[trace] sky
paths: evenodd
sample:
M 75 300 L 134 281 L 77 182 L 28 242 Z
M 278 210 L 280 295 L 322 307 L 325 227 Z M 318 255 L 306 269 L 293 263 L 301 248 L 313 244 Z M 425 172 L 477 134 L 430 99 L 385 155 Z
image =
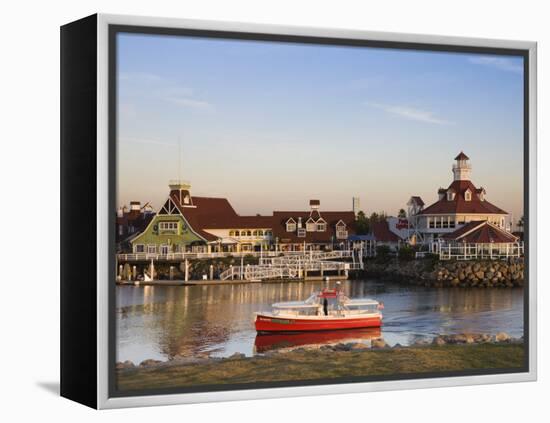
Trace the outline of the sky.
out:
M 523 213 L 523 58 L 511 56 L 317 45 L 133 34 L 118 34 L 117 104 L 117 201 L 120 206 L 135 200 L 161 207 L 167 195 L 169 179 L 190 180 L 192 195 L 227 197 L 240 215 L 269 214 L 274 210 L 308 210 L 310 198 L 321 200 L 321 210 L 351 210 L 352 197 L 360 197 L 361 207 L 366 213 L 383 211 L 395 216 L 413 194 L 421 196 L 427 205 L 437 200 L 437 189 L 451 184 L 453 158 L 462 150 L 471 158 L 473 183 L 487 190 L 487 200 L 513 214 L 516 221 Z

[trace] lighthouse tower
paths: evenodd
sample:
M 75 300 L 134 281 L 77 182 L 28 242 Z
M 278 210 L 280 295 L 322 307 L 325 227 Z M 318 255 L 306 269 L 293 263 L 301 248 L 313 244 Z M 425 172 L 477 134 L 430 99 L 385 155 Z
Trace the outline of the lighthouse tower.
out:
M 469 162 L 469 157 L 462 152 L 455 157 L 456 164 L 453 164 L 452 171 L 453 169 L 454 179 L 456 181 L 465 181 L 470 180 L 471 170 L 471 166 Z

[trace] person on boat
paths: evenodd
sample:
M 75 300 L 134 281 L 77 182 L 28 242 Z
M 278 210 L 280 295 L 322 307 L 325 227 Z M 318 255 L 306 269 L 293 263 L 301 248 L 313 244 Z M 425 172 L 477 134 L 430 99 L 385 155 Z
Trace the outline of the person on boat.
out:
M 328 316 L 328 301 L 326 297 L 324 298 L 323 299 L 323 311 L 325 316 Z

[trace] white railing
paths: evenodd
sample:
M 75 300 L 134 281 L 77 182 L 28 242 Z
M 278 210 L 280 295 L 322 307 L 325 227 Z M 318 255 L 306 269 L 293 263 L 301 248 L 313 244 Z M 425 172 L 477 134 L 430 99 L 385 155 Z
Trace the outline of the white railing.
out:
M 117 254 L 118 262 L 151 261 L 149 260 L 160 261 L 182 261 L 186 259 L 200 259 L 250 256 L 263 258 L 282 257 L 307 257 L 311 259 L 327 259 L 351 257 L 351 251 L 338 251 L 329 252 L 313 251 L 304 254 L 304 251 L 290 251 L 286 252 L 276 251 L 261 251 L 219 252 L 187 252 L 169 253 L 165 254 L 155 253 L 127 253 Z
M 515 243 L 482 243 L 484 244 L 474 243 L 470 244 L 466 243 L 462 244 L 459 243 L 439 244 L 439 260 L 449 260 L 453 259 L 460 260 L 487 259 L 494 260 L 511 258 L 512 257 L 522 257 L 524 253 L 524 246 L 523 242 L 519 242 Z
M 315 262 L 307 262 L 295 264 L 269 265 L 258 265 L 232 266 L 220 274 L 220 279 L 223 280 L 233 279 L 258 280 L 284 278 L 297 278 L 305 276 L 308 272 L 343 271 L 361 269 L 361 263 L 336 262 L 326 261 L 317 261 Z

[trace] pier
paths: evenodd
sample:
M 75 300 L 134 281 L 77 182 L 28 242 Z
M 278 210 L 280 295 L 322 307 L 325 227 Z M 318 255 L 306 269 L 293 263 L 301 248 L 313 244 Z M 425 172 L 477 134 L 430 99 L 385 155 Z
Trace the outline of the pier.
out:
M 303 280 L 320 279 L 333 276 L 347 279 L 350 270 L 358 270 L 364 268 L 363 258 L 359 250 L 341 250 L 329 251 L 309 250 L 311 251 L 291 252 L 270 251 L 231 253 L 180 253 L 158 254 L 141 253 L 123 254 L 117 254 L 117 267 L 119 271 L 119 281 L 127 280 L 122 278 L 122 270 L 125 265 L 132 265 L 132 280 L 137 279 L 136 264 L 148 263 L 150 275 L 154 275 L 154 264 L 159 262 L 183 265 L 184 273 L 183 283 L 189 282 L 189 272 L 190 260 L 236 257 L 241 257 L 241 265 L 230 265 L 229 268 L 220 273 L 218 279 L 214 279 L 211 265 L 210 273 L 205 281 L 212 283 L 216 281 L 221 282 L 240 281 L 259 282 L 269 280 Z M 258 264 L 243 264 L 244 256 L 252 256 L 258 258 Z M 146 280 L 142 283 L 151 282 Z

